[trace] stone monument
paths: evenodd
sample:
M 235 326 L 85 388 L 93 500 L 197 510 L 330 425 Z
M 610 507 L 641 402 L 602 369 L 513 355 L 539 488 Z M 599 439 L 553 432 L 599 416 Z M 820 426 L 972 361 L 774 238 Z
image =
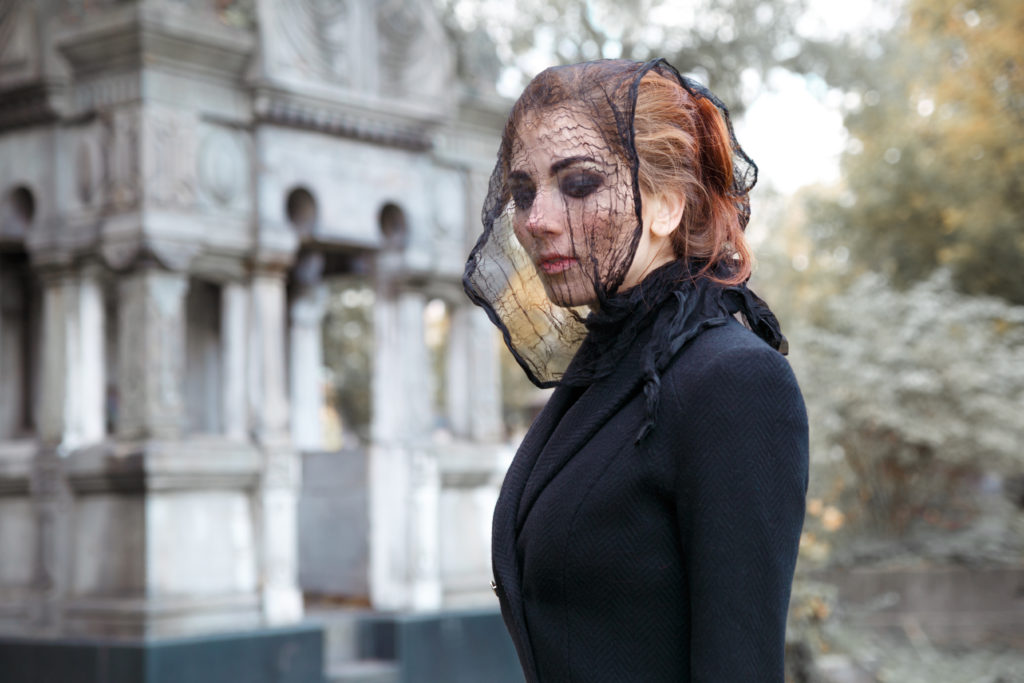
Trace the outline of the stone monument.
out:
M 455 54 L 430 0 L 0 0 L 0 635 L 54 646 L 81 637 L 139 644 L 216 633 L 272 634 L 300 653 L 314 647 L 294 625 L 303 617 L 297 540 L 303 454 L 322 452 L 322 327 L 327 279 L 359 264 L 374 290 L 371 436 L 366 448 L 365 577 L 352 583 L 377 610 L 432 610 L 455 604 L 493 607 L 488 556 L 490 511 L 509 455 L 503 438 L 496 339 L 484 316 L 464 299 L 459 283 L 508 103 L 457 75 Z M 437 436 L 424 331 L 424 310 L 433 299 L 444 302 L 449 320 L 443 438 Z

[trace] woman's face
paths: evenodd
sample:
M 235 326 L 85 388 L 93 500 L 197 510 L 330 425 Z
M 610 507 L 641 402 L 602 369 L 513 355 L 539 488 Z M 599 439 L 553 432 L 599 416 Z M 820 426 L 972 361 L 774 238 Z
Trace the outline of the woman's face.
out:
M 595 282 L 604 282 L 629 259 L 628 251 L 636 226 L 631 177 L 628 167 L 609 146 L 589 117 L 566 109 L 540 111 L 527 115 L 520 124 L 510 159 L 509 187 L 514 207 L 513 225 L 516 236 L 534 263 L 550 300 L 560 306 L 592 305 L 597 301 Z M 621 287 L 626 289 L 638 283 L 653 267 L 669 260 L 650 253 L 651 243 L 645 228 Z M 647 198 L 642 195 L 645 227 L 647 223 Z

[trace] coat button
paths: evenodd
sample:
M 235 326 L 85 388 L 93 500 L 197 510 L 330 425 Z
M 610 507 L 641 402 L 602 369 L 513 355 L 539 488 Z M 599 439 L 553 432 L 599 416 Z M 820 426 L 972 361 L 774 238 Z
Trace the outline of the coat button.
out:
M 490 586 L 493 592 L 497 595 L 497 586 L 496 582 L 493 580 L 490 582 Z

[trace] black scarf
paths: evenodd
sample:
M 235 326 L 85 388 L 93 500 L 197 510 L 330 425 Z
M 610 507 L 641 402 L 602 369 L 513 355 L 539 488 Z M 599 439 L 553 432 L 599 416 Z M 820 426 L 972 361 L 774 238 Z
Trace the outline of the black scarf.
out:
M 653 428 L 660 395 L 660 376 L 671 360 L 682 348 L 704 330 L 724 324 L 736 313 L 741 313 L 750 329 L 776 350 L 786 354 L 788 346 L 776 318 L 765 303 L 744 285 L 723 285 L 705 276 L 695 275 L 698 266 L 677 259 L 648 274 L 641 283 L 625 292 L 604 299 L 599 307 L 583 320 L 588 333 L 560 382 L 570 386 L 586 386 L 611 373 L 640 338 L 647 337 L 643 351 L 644 391 L 646 399 L 646 418 L 636 438 L 639 443 Z

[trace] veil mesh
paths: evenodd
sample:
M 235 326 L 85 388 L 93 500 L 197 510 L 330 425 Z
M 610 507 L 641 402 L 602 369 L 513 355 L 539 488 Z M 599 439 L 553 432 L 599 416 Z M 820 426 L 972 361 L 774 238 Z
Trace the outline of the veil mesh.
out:
M 622 60 L 607 60 L 549 68 L 535 78 L 515 104 L 505 127 L 482 213 L 483 232 L 470 255 L 462 282 L 469 297 L 484 309 L 503 334 L 507 346 L 533 383 L 544 388 L 562 383 L 585 384 L 611 371 L 620 351 L 634 342 L 646 328 L 663 329 L 668 323 L 654 323 L 666 299 L 678 299 L 679 282 L 701 283 L 699 264 L 676 262 L 657 268 L 637 254 L 643 233 L 643 213 L 634 120 L 640 81 L 652 71 L 678 83 L 694 101 L 705 99 L 714 105 L 729 131 L 733 175 L 727 190 L 736 207 L 742 229 L 749 219 L 749 192 L 757 179 L 757 167 L 737 143 L 726 107 L 708 89 L 685 77 L 661 58 L 645 63 Z M 782 338 L 770 310 L 741 286 L 731 287 L 748 306 L 739 307 L 754 327 L 771 328 L 769 336 Z M 679 326 L 686 305 L 663 317 Z M 691 297 L 689 311 L 707 308 L 701 297 Z M 585 339 L 603 336 L 604 340 L 579 353 Z M 724 316 L 730 314 L 717 294 L 713 302 Z M 664 329 L 660 336 L 679 338 L 679 330 Z M 663 355 L 664 348 L 651 350 L 650 357 Z M 675 346 L 664 339 L 661 347 Z

